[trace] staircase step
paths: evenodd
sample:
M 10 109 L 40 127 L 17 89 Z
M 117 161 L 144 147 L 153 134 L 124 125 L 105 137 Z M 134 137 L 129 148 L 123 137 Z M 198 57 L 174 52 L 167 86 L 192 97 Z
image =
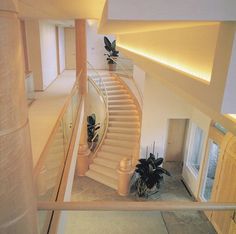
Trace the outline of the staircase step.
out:
M 133 115 L 135 116 L 129 115 L 131 116 L 114 115 L 110 115 L 109 117 L 109 121 L 113 121 L 124 122 L 135 122 L 140 123 L 138 122 L 139 120 L 139 116 L 135 115 L 137 116 Z
M 108 100 L 108 105 L 125 105 L 123 104 L 127 105 L 125 104 L 129 105 L 134 103 L 132 99 L 130 97 L 129 99 L 117 100 Z
M 117 168 L 119 164 L 119 162 L 110 160 L 108 159 L 97 157 L 96 157 L 93 162 L 96 164 L 100 165 L 105 166 L 112 169 L 117 169 Z
M 114 127 L 109 127 L 108 130 L 109 133 L 113 133 L 128 134 L 132 135 L 135 134 L 139 134 L 139 129 L 137 128 L 130 128 Z
M 118 116 L 116 115 L 123 116 L 131 116 L 131 115 L 136 117 L 137 115 L 138 117 L 138 111 L 136 110 L 110 110 L 109 112 L 109 116 Z
M 99 76 L 95 77 L 91 76 L 94 81 L 96 82 L 100 82 L 101 79 L 104 83 L 114 81 L 114 78 L 112 77 L 105 77 Z
M 138 141 L 138 134 L 128 135 L 127 134 L 113 133 L 107 132 L 106 138 L 108 139 L 112 139 L 112 140 L 114 139 L 128 141 L 134 142 Z
M 115 95 L 109 96 L 109 101 L 112 100 L 118 100 L 129 99 L 131 96 L 128 94 L 121 94 L 119 95 Z
M 110 80 L 112 81 L 107 81 L 106 80 L 105 85 L 108 86 L 120 85 L 120 82 L 115 80 Z
M 136 106 L 132 104 L 128 105 L 109 105 L 109 111 L 112 110 L 136 110 Z
M 129 92 L 124 89 L 119 89 L 121 90 L 108 90 L 107 92 L 109 97 L 113 95 L 127 94 Z
M 139 122 L 134 122 L 128 121 L 130 122 L 118 121 L 109 121 L 109 126 L 112 127 L 116 127 L 131 128 L 139 128 Z
M 128 149 L 121 147 L 118 146 L 114 146 L 103 144 L 101 148 L 101 150 L 106 152 L 118 154 L 123 155 L 123 157 L 131 157 L 133 152 L 133 149 Z
M 105 139 L 104 142 L 104 144 L 112 146 L 117 146 L 130 149 L 132 149 L 138 144 L 135 142 L 125 140 L 109 139 Z
M 108 167 L 93 163 L 94 164 L 92 164 L 89 166 L 89 170 L 95 171 L 99 173 L 114 179 L 118 179 L 118 174 L 116 170 L 109 168 Z
M 105 159 L 118 163 L 124 158 L 128 156 L 125 156 L 117 154 L 104 151 L 100 150 L 97 155 L 97 158 L 101 158 Z
M 107 186 L 116 190 L 117 190 L 117 180 L 114 179 L 106 176 L 97 172 L 90 170 L 86 172 L 86 176 L 90 178 Z
M 123 86 L 119 85 L 115 85 L 111 86 L 104 85 L 106 86 L 106 90 L 109 91 L 123 90 L 124 89 Z

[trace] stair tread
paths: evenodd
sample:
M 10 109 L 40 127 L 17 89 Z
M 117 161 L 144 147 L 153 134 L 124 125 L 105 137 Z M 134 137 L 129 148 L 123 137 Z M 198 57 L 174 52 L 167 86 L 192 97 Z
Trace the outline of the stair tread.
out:
M 91 170 L 90 170 L 86 172 L 86 176 L 94 180 L 114 189 L 117 190 L 117 180 L 114 179 L 99 173 Z
M 99 173 L 107 176 L 114 179 L 118 179 L 118 174 L 116 170 L 105 166 L 94 163 L 92 164 L 91 164 L 89 168 L 91 168 L 89 169 L 95 171 Z
M 131 115 L 127 116 L 119 115 L 116 116 L 116 115 L 113 116 L 109 115 L 109 119 L 111 119 L 111 121 L 119 121 L 117 120 L 112 120 L 115 119 L 119 119 L 120 121 L 127 120 L 129 121 L 136 120 L 136 122 L 139 122 L 139 116 L 137 115 Z
M 128 149 L 121 146 L 108 145 L 104 144 L 103 144 L 101 148 L 101 150 L 106 152 L 115 153 L 120 155 L 124 155 L 122 156 L 127 157 L 125 156 L 130 157 L 132 155 L 133 151 L 133 149 Z
M 104 142 L 104 144 L 114 146 L 119 146 L 130 149 L 134 148 L 136 146 L 137 142 L 132 141 L 128 141 L 124 139 L 125 140 L 109 139 L 105 139 Z
M 122 155 L 114 153 L 108 152 L 101 150 L 100 150 L 97 155 L 98 155 L 98 158 L 108 159 L 112 161 L 118 162 L 119 163 L 122 159 L 126 157 L 127 159 L 127 156 Z M 129 155 L 128 158 L 130 158 Z
M 105 166 L 110 168 L 115 169 L 118 167 L 119 163 L 120 162 L 110 160 L 106 158 L 96 157 L 94 160 L 94 161 L 96 164 Z
M 138 133 L 136 134 L 130 135 L 119 133 L 113 133 L 107 132 L 107 136 L 106 134 L 107 139 L 109 139 L 114 137 L 115 140 L 115 137 L 121 138 L 121 140 L 123 139 L 125 140 L 130 139 L 134 141 L 137 139 L 138 139 Z
M 130 135 L 137 134 L 141 131 L 137 128 L 133 128 L 121 127 L 117 127 L 111 126 L 108 128 L 108 132 L 113 133 L 129 134 Z

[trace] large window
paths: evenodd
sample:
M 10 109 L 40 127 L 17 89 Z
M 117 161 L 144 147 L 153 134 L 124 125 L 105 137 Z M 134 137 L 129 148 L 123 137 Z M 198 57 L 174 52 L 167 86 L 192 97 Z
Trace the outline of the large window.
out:
M 202 153 L 203 137 L 203 130 L 195 124 L 193 124 L 192 127 L 191 136 L 191 140 L 189 152 L 187 163 L 187 165 L 193 172 L 197 177 L 198 174 L 200 169 L 201 157 Z
M 207 201 L 210 200 L 213 186 L 214 181 L 215 177 L 216 170 L 219 156 L 219 145 L 215 142 L 211 140 L 209 146 L 208 159 L 206 172 L 203 185 L 202 194 L 201 194 L 203 199 Z

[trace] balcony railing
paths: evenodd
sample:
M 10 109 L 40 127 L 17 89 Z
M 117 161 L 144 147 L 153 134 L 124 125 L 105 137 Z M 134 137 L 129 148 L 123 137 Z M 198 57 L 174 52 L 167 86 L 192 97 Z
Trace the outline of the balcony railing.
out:
M 77 86 L 75 84 L 70 95 L 69 95 L 61 112 L 54 127 L 52 132 L 46 144 L 38 162 L 34 170 L 34 178 L 36 186 L 37 196 L 38 201 L 48 201 L 53 202 L 57 200 L 59 188 L 62 180 L 63 173 L 65 169 L 66 161 L 69 155 L 73 133 L 76 128 L 75 128 L 78 117 L 78 113 L 81 100 L 80 99 Z M 48 226 L 53 212 L 41 212 L 40 210 L 38 214 L 39 220 L 40 233 L 47 233 Z
M 92 91 L 96 91 L 97 95 L 96 96 L 97 100 L 99 96 L 99 106 L 100 112 L 102 107 L 100 106 L 103 105 L 104 111 L 102 111 L 103 113 L 98 115 L 98 113 L 97 112 L 98 121 L 100 124 L 100 129 L 97 131 L 98 141 L 94 143 L 92 141 L 92 155 L 91 160 L 95 156 L 101 145 L 106 135 L 107 130 L 108 126 L 109 113 L 108 108 L 108 101 L 107 90 L 103 80 L 103 78 L 95 68 L 88 62 L 89 75 L 88 73 L 90 85 L 89 88 L 89 92 L 92 97 Z

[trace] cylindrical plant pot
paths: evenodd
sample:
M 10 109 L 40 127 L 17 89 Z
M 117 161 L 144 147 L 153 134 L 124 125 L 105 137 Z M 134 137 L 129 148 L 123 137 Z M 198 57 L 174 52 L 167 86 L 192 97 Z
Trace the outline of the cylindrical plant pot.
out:
M 112 63 L 114 64 L 108 64 L 109 70 L 110 71 L 116 71 L 116 63 Z

